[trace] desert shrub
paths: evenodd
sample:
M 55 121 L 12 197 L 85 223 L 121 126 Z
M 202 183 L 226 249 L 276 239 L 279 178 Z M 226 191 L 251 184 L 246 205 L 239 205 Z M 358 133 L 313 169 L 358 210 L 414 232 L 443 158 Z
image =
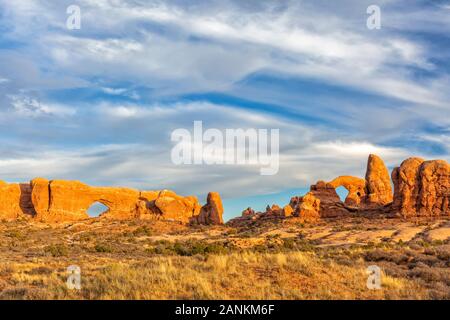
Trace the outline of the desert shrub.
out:
M 66 245 L 62 244 L 56 244 L 54 245 L 50 245 L 44 248 L 44 251 L 54 257 L 60 257 L 67 256 L 69 252 L 69 250 Z
M 96 252 L 101 253 L 112 253 L 114 251 L 112 247 L 107 244 L 103 244 L 100 243 L 96 244 L 94 248 Z
M 0 275 L 1 277 L 5 277 L 9 276 L 14 272 L 14 268 L 10 265 L 8 264 L 4 264 L 0 265 Z
M 14 287 L 12 288 L 7 288 L 0 293 L 0 300 L 36 300 L 49 299 L 49 293 L 43 289 L 38 288 L 26 287 Z
M 146 251 L 152 254 L 163 255 L 172 255 L 173 253 L 173 252 L 170 247 L 167 246 L 163 244 L 159 244 L 154 247 L 146 249 Z
M 437 281 L 441 279 L 442 275 L 440 271 L 433 268 L 425 267 L 420 267 L 412 269 L 408 272 L 409 276 L 417 278 L 419 278 L 428 282 Z
M 171 243 L 166 241 L 161 241 L 157 243 L 154 247 L 147 250 L 147 252 L 162 255 L 170 255 L 189 256 L 202 255 L 217 254 L 221 254 L 229 252 L 230 248 L 224 243 L 209 243 L 205 241 L 193 240 L 188 241 Z
M 79 238 L 80 240 L 81 241 L 88 242 L 93 239 L 96 237 L 94 237 L 90 234 L 86 233 L 82 234 L 81 234 Z
M 50 268 L 43 266 L 39 266 L 41 267 L 34 268 L 28 272 L 28 274 L 33 275 L 48 275 L 53 273 L 53 270 Z
M 234 235 L 238 233 L 238 230 L 236 229 L 231 229 L 227 230 L 224 234 L 225 236 Z
M 152 230 L 147 226 L 142 226 L 137 228 L 129 234 L 128 235 L 136 237 L 141 236 L 152 236 L 153 234 Z
M 436 249 L 436 254 L 438 258 L 442 260 L 448 262 L 446 263 L 450 263 L 450 246 L 443 246 Z
M 184 243 L 178 242 L 174 244 L 174 250 L 178 255 L 185 256 L 203 255 L 212 254 L 217 254 L 224 253 L 228 251 L 224 246 L 218 243 L 209 243 L 202 241 L 188 241 Z
M 7 238 L 8 237 L 13 238 L 19 240 L 25 240 L 25 234 L 24 234 L 19 230 L 12 230 L 6 233 Z

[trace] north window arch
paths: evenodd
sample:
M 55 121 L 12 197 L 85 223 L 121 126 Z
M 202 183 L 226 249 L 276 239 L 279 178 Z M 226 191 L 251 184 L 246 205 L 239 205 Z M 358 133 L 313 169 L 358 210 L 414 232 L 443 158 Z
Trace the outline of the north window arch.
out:
M 110 208 L 106 205 L 98 201 L 96 201 L 92 203 L 86 211 L 89 217 L 94 218 L 98 217 L 103 214 L 109 211 Z

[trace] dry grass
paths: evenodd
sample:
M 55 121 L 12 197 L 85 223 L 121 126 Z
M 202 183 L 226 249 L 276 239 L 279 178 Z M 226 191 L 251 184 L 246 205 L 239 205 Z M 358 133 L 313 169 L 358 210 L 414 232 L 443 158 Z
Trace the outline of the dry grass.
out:
M 331 246 L 330 241 L 308 240 L 314 229 L 318 232 L 335 228 L 335 232 L 367 232 L 368 227 L 372 230 L 394 229 L 392 223 L 385 225 L 385 221 L 365 227 L 362 222 L 337 226 L 322 224 L 318 226 L 291 225 L 261 225 L 238 229 L 228 227 L 200 228 L 189 229 L 178 224 L 139 221 L 115 222 L 94 220 L 72 225 L 51 226 L 43 225 L 30 226 L 24 223 L 0 223 L 0 299 L 450 299 L 450 246 L 444 242 L 428 241 L 426 235 L 422 238 L 418 237 L 407 243 L 393 241 L 369 242 L 362 245 L 351 244 Z M 383 269 L 382 290 L 369 290 L 366 285 L 367 279 L 366 268 L 374 263 Z M 78 291 L 67 289 L 67 268 L 70 264 L 80 266 L 82 271 L 82 289 Z
M 65 270 L 66 262 L 55 259 L 43 270 L 40 261 L 24 264 L 10 264 L 1 268 L 0 273 L 8 275 L 8 284 L 3 288 L 0 298 L 7 299 L 400 299 L 411 298 L 424 299 L 428 298 L 426 290 L 413 281 L 384 276 L 382 290 L 369 290 L 366 286 L 367 277 L 364 263 L 360 262 L 357 266 L 350 267 L 319 259 L 315 254 L 298 252 L 284 253 L 253 253 L 247 252 L 222 255 L 183 257 L 178 256 L 168 257 L 154 257 L 137 262 L 109 262 L 102 265 L 95 265 L 87 263 L 80 263 L 82 270 L 82 290 L 68 290 L 65 284 L 67 276 Z

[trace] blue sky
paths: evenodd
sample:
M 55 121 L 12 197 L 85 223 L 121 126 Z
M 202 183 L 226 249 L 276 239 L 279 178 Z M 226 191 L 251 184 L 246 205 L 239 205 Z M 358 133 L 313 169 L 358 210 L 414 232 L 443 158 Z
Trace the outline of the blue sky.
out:
M 0 0 L 0 179 L 7 181 L 26 181 L 37 176 L 66 179 L 77 179 L 95 185 L 116 185 L 147 189 L 172 189 L 183 195 L 195 194 L 203 201 L 208 191 L 219 191 L 224 199 L 227 217 L 238 215 L 247 205 L 260 209 L 271 203 L 285 204 L 291 196 L 303 192 L 319 179 L 330 180 L 344 173 L 363 177 L 368 153 L 378 153 L 391 169 L 411 155 L 449 160 L 450 140 L 450 1 L 371 0 L 311 1 L 180 1 L 91 0 L 69 1 L 31 0 L 12 1 Z M 191 128 L 195 120 L 201 120 L 207 128 L 275 128 L 280 130 L 280 170 L 276 176 L 261 176 L 256 166 L 175 166 L 170 159 L 171 133 L 176 128 Z M 66 7 L 76 3 L 81 9 L 81 30 L 66 29 Z M 366 8 L 374 3 L 381 8 L 381 30 L 368 30 Z

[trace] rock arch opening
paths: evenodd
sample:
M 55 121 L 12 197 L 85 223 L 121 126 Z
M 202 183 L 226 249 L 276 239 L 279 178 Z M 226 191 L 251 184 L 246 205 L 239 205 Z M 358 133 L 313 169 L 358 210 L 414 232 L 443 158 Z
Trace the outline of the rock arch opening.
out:
M 110 208 L 104 204 L 98 201 L 94 202 L 93 202 L 86 211 L 89 217 L 94 218 L 96 218 L 105 213 L 109 211 Z
M 345 201 L 348 196 L 349 192 L 349 190 L 343 186 L 340 186 L 335 189 L 339 197 L 342 202 L 346 202 Z

